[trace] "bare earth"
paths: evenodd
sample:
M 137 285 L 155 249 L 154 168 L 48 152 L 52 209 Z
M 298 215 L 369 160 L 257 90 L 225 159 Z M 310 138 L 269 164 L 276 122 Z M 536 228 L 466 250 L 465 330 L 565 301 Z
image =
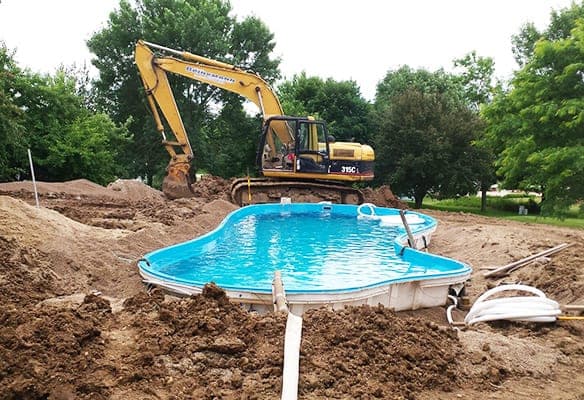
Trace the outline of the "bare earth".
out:
M 136 181 L 117 181 L 106 188 L 84 180 L 61 183 L 38 183 L 41 208 L 35 208 L 31 182 L 0 183 L 0 399 L 278 399 L 281 391 L 285 314 L 255 315 L 229 302 L 221 288 L 209 284 L 201 296 L 179 299 L 143 287 L 135 265 L 142 255 L 155 249 L 196 237 L 214 228 L 235 206 L 226 199 L 229 182 L 209 177 L 199 184 L 196 198 L 168 201 L 161 193 Z M 447 326 L 444 308 L 395 313 L 387 308 L 365 306 L 334 312 L 320 308 L 304 315 L 300 362 L 299 399 L 584 399 L 584 321 L 561 321 L 553 324 L 497 323 L 475 325 L 459 332 Z M 440 221 L 430 251 L 460 260 L 475 268 L 467 289 L 471 301 L 501 281 L 534 285 L 562 304 L 584 304 L 584 231 L 496 220 L 459 213 L 427 212 Z M 500 280 L 485 279 L 480 268 L 503 265 L 562 243 L 574 244 L 545 263 L 533 263 Z M 367 192 L 368 200 L 380 205 L 398 205 L 388 188 Z M 454 318 L 462 320 L 465 312 L 457 311 Z

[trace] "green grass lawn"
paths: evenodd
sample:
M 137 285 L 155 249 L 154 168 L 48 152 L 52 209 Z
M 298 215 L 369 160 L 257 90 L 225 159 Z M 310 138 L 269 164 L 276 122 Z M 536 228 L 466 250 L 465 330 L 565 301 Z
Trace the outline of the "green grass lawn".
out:
M 566 218 L 561 218 L 545 217 L 531 213 L 527 215 L 518 215 L 519 206 L 523 205 L 533 211 L 537 206 L 537 199 L 526 197 L 487 197 L 487 209 L 484 213 L 480 211 L 480 197 L 469 197 L 471 196 L 452 199 L 437 200 L 426 196 L 421 209 L 431 209 L 456 212 L 464 212 L 516 221 L 545 224 L 550 225 L 584 229 L 584 216 L 580 214 L 577 207 L 573 207 Z M 408 205 L 413 208 L 414 202 L 408 202 Z

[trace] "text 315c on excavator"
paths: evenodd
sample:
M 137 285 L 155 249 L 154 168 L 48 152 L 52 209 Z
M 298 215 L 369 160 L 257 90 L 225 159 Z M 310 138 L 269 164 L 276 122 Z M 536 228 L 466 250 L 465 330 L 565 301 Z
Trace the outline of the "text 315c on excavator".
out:
M 157 127 L 163 138 L 162 142 L 171 157 L 163 184 L 163 192 L 170 198 L 188 197 L 192 196 L 190 171 L 193 153 L 167 77 L 168 73 L 176 74 L 239 94 L 257 105 L 263 114 L 263 127 L 257 154 L 257 164 L 261 172 L 262 178 L 240 178 L 233 181 L 231 189 L 232 200 L 238 205 L 278 201 L 282 196 L 295 199 L 299 196 L 314 196 L 316 200 L 327 200 L 332 202 L 357 204 L 363 201 L 362 192 L 351 187 L 347 183 L 373 180 L 374 151 L 370 146 L 351 142 L 337 142 L 328 134 L 325 122 L 308 117 L 297 117 L 285 116 L 279 101 L 269 84 L 256 74 L 226 63 L 213 60 L 184 51 L 178 51 L 141 40 L 136 43 L 135 59 Z M 173 140 L 167 140 L 160 112 L 164 117 L 174 136 Z

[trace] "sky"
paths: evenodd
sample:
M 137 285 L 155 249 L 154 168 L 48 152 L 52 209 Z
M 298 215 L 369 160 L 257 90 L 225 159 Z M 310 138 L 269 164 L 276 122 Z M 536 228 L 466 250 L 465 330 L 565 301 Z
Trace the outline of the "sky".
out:
M 280 67 L 285 79 L 304 71 L 310 76 L 356 81 L 366 99 L 373 100 L 377 83 L 391 70 L 407 65 L 432 71 L 441 68 L 453 71 L 452 61 L 474 50 L 481 56 L 494 58 L 497 77 L 507 80 L 516 68 L 511 49 L 511 36 L 518 33 L 523 23 L 532 22 L 540 29 L 547 27 L 552 9 L 558 10 L 570 6 L 571 0 L 310 0 L 231 0 L 234 15 L 240 18 L 253 15 L 261 19 L 275 35 L 276 46 L 274 55 L 282 59 Z M 40 73 L 52 73 L 61 65 L 90 65 L 91 56 L 85 44 L 92 34 L 106 26 L 109 13 L 119 5 L 119 0 L 0 0 L 0 37 L 10 49 L 16 50 L 15 58 L 19 65 Z

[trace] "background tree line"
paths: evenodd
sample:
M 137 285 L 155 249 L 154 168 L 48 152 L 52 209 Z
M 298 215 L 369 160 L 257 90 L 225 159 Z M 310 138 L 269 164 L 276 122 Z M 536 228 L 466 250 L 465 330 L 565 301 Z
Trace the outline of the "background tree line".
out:
M 0 42 L 0 180 L 5 181 L 14 180 L 29 176 L 27 148 L 35 155 L 35 170 L 39 180 L 57 181 L 83 177 L 102 184 L 106 184 L 125 172 L 121 158 L 122 150 L 132 139 L 125 123 L 115 124 L 107 114 L 93 110 L 85 104 L 86 98 L 77 88 L 81 88 L 72 71 L 59 70 L 52 76 L 38 74 L 17 66 L 13 58 L 13 54 L 4 44 Z
M 493 60 L 472 52 L 453 62 L 457 72 L 415 70 L 406 66 L 389 71 L 379 82 L 373 103 L 364 99 L 356 82 L 311 77 L 302 72 L 288 80 L 281 80 L 278 58 L 273 57 L 274 37 L 265 24 L 255 17 L 236 19 L 227 0 L 120 0 L 119 7 L 110 14 L 107 25 L 87 41 L 99 74 L 96 79 L 89 79 L 87 71 L 62 68 L 53 75 L 41 75 L 16 65 L 12 51 L 3 42 L 0 46 L 0 181 L 29 177 L 25 149 L 32 148 L 40 180 L 57 181 L 84 177 L 104 185 L 117 177 L 143 177 L 154 186 L 162 180 L 168 160 L 148 108 L 133 57 L 134 43 L 141 38 L 172 48 L 186 50 L 255 71 L 276 88 L 285 112 L 291 115 L 313 115 L 328 122 L 330 132 L 340 140 L 352 140 L 373 145 L 376 151 L 376 185 L 389 184 L 395 193 L 412 196 L 418 206 L 428 194 L 445 197 L 483 190 L 500 179 L 506 187 L 543 190 L 547 211 L 558 212 L 584 199 L 584 7 L 582 3 L 552 13 L 550 25 L 541 33 L 531 23 L 524 26 L 511 42 L 519 68 L 510 82 L 495 82 Z M 230 177 L 252 173 L 261 119 L 246 112 L 244 98 L 176 75 L 169 78 L 195 154 L 195 167 L 215 175 Z

